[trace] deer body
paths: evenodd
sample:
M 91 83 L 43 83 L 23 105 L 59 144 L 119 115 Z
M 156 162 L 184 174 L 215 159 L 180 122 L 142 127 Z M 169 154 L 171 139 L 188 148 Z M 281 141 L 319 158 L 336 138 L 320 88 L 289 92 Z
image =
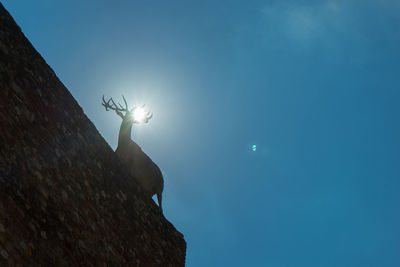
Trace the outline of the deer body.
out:
M 131 132 L 133 124 L 140 122 L 135 121 L 132 115 L 135 107 L 131 110 L 128 109 L 125 99 L 124 100 L 126 108 L 122 108 L 121 104 L 119 108 L 111 98 L 107 103 L 103 98 L 103 106 L 105 106 L 106 110 L 111 109 L 115 111 L 122 119 L 122 121 L 119 132 L 118 141 L 118 146 L 115 152 L 117 155 L 127 168 L 128 171 L 149 195 L 150 199 L 156 193 L 160 209 L 162 210 L 162 195 L 164 184 L 163 176 L 159 168 L 142 150 L 131 138 Z M 152 116 L 148 112 L 146 118 L 142 121 L 147 122 Z M 112 104 L 109 104 L 111 100 Z M 121 112 L 127 112 L 124 114 Z

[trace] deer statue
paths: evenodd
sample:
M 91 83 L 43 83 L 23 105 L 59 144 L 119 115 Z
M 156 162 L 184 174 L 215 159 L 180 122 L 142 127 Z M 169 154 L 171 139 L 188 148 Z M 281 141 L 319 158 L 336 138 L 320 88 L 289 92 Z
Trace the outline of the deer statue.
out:
M 134 123 L 140 123 L 142 122 L 147 123 L 152 117 L 152 113 L 141 110 L 142 119 L 135 118 L 134 114 L 136 110 L 143 107 L 134 106 L 132 109 L 128 109 L 128 105 L 123 95 L 124 105 L 123 107 L 120 103 L 116 104 L 112 98 L 107 101 L 102 97 L 102 104 L 106 110 L 114 110 L 116 114 L 122 118 L 122 122 L 120 127 L 118 139 L 118 146 L 115 152 L 117 155 L 127 168 L 129 172 L 138 182 L 149 195 L 150 199 L 156 193 L 159 206 L 162 212 L 162 195 L 164 184 L 163 176 L 159 168 L 142 150 L 131 138 L 131 130 Z

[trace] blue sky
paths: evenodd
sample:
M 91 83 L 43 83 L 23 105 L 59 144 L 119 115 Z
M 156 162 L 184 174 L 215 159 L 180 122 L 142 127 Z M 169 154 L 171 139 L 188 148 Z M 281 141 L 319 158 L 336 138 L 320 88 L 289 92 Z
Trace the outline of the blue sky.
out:
M 368 0 L 292 1 L 93 1 L 54 1 L 2 0 L 4 4 L 32 43 L 58 75 L 111 146 L 115 149 L 120 119 L 100 105 L 102 94 L 117 99 L 123 93 L 130 104 L 146 104 L 155 114 L 149 124 L 135 128 L 132 137 L 159 165 L 165 175 L 164 208 L 166 217 L 183 233 L 188 244 L 187 263 L 189 267 L 212 266 L 400 266 L 400 215 L 398 206 L 400 202 L 400 126 L 399 122 L 400 76 L 400 2 L 395 0 L 377 1 Z M 250 150 L 253 144 L 257 144 L 257 151 Z

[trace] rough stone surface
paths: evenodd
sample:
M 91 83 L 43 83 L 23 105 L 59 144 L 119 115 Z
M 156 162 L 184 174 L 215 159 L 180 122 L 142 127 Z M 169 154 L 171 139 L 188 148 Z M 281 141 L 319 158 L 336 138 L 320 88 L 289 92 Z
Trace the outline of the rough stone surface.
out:
M 98 132 L 68 91 L 39 54 L 25 37 L 3 6 L 0 3 L 0 266 L 170 266 L 184 266 L 185 262 L 186 244 L 181 234 L 166 220 L 152 200 L 145 198 L 140 188 L 124 169 L 112 150 Z

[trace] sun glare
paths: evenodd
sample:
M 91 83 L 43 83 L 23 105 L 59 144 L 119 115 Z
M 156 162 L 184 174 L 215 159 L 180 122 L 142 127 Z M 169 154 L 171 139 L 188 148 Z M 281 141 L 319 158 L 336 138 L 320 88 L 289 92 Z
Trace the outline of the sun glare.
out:
M 144 121 L 145 119 L 146 114 L 145 110 L 141 107 L 138 107 L 134 110 L 133 115 L 134 120 L 140 123 Z

